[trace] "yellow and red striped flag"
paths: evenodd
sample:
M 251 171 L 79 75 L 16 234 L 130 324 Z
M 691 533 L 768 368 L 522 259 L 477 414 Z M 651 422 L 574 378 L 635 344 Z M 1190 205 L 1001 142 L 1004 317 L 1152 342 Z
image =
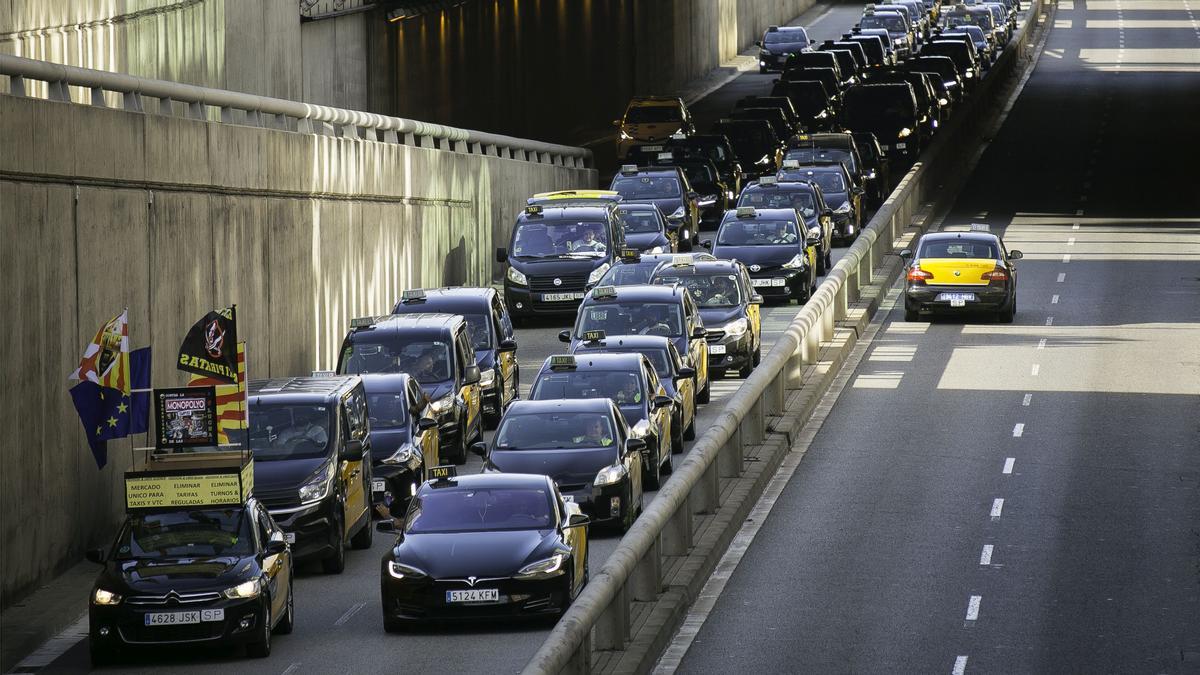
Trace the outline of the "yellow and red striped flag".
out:
M 237 344 L 237 385 L 226 384 L 224 380 L 192 374 L 187 386 L 215 386 L 217 409 L 218 442 L 222 444 L 230 443 L 229 432 L 247 428 L 247 421 L 245 343 L 240 340 Z

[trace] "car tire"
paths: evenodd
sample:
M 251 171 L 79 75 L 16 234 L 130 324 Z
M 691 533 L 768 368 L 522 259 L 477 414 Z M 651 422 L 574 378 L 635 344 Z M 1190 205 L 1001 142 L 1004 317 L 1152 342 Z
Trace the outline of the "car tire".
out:
M 336 549 L 325 558 L 321 560 L 322 571 L 327 574 L 341 574 L 345 568 L 345 539 L 343 517 L 335 517 L 334 526 L 338 533 L 334 547 Z
M 101 668 L 113 664 L 116 660 L 116 653 L 113 649 L 97 644 L 89 639 L 89 653 L 91 666 L 94 668 Z
M 291 634 L 294 629 L 294 598 L 293 585 L 294 575 L 289 573 L 289 584 L 284 616 L 280 620 L 275 629 L 276 634 L 284 635 Z
M 673 473 L 673 462 L 672 453 L 668 452 L 666 455 L 665 463 L 661 465 L 660 474 L 663 475 L 669 475 Z M 660 476 L 660 486 L 663 481 Z
M 386 633 L 392 634 L 404 632 L 406 625 L 403 621 L 384 615 L 383 619 L 384 629 Z
M 350 543 L 352 549 L 359 550 L 366 550 L 370 549 L 373 543 L 373 537 L 374 529 L 372 519 L 368 516 L 363 526 L 352 537 Z
M 915 322 L 919 320 L 919 310 L 905 308 L 904 317 L 905 322 Z
M 827 274 L 833 267 L 832 254 L 831 250 L 826 250 L 824 254 L 824 270 L 823 274 Z M 845 238 L 846 242 L 852 241 L 854 237 L 853 236 Z
M 1010 324 L 1014 322 L 1016 311 L 1016 300 L 1015 296 L 1007 308 L 1002 309 L 997 316 L 997 320 L 1002 323 Z
M 695 417 L 694 410 L 691 422 L 683 431 L 682 439 L 689 442 L 696 439 Z
M 247 643 L 246 648 L 246 653 L 249 658 L 265 658 L 269 656 L 271 652 L 271 623 L 270 600 L 269 596 L 265 596 L 265 606 L 263 616 L 263 623 L 259 641 Z
M 755 368 L 761 363 L 761 339 L 755 349 L 752 359 L 752 363 Z
M 646 489 L 657 490 L 661 485 L 661 458 L 657 447 L 658 439 L 653 439 L 655 446 L 654 458 L 652 457 L 648 467 L 644 467 L 646 472 L 644 479 Z M 651 444 L 648 439 L 648 446 Z
M 697 395 L 697 400 L 699 403 L 706 404 L 710 402 L 711 396 L 711 378 L 708 378 L 704 387 Z
M 747 363 L 743 367 L 739 369 L 738 374 L 740 378 L 744 379 L 749 377 L 753 371 L 754 366 L 751 359 L 747 359 Z
M 449 460 L 456 465 L 462 465 L 466 463 L 467 459 L 467 447 L 466 432 L 463 428 L 458 435 L 458 440 L 454 447 L 454 451 Z
M 492 413 L 483 412 L 482 417 L 482 425 L 485 430 L 492 430 L 497 427 L 501 418 L 503 412 L 501 402 L 502 396 L 497 392 L 494 405 L 496 412 Z

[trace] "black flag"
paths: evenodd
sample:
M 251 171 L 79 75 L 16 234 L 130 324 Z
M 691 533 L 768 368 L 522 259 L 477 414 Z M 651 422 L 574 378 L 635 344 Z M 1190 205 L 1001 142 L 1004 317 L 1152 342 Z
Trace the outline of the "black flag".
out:
M 177 366 L 180 370 L 217 379 L 233 384 L 237 384 L 237 350 L 236 305 L 229 308 L 210 312 L 194 325 L 186 335 L 181 346 Z

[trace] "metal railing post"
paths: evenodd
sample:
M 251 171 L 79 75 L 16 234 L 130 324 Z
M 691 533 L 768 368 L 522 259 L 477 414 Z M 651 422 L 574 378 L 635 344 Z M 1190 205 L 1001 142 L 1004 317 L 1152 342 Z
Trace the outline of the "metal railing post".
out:
M 599 650 L 623 650 L 629 635 L 630 627 L 630 608 L 629 591 L 626 584 L 621 584 L 612 601 L 602 612 L 595 624 L 595 648 Z
M 692 532 L 693 521 L 692 510 L 686 502 L 678 508 L 668 520 L 662 532 L 661 543 L 663 555 L 670 556 L 686 556 L 693 545 Z
M 656 537 L 649 548 L 643 555 L 636 566 L 631 576 L 631 591 L 633 600 L 643 602 L 651 602 L 655 600 L 662 587 L 661 535 Z
M 720 478 L 718 474 L 717 462 L 712 462 L 706 467 L 691 496 L 695 498 L 695 504 L 689 497 L 689 504 L 694 513 L 707 514 L 715 513 L 718 509 L 721 501 L 720 490 Z
M 743 460 L 744 450 L 743 439 L 744 435 L 743 426 L 739 425 L 735 431 L 723 445 L 718 456 L 719 478 L 736 478 L 741 475 L 743 468 Z

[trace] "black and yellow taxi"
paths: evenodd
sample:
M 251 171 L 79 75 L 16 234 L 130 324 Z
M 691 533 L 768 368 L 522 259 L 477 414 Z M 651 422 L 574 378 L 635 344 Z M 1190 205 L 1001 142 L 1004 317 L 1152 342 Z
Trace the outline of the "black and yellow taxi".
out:
M 439 453 L 442 460 L 460 464 L 466 462 L 468 446 L 482 435 L 481 371 L 476 362 L 467 321 L 461 315 L 434 314 L 388 315 L 353 319 L 339 353 L 337 372 L 345 374 L 384 374 L 407 373 L 417 381 L 430 402 L 431 417 L 437 421 L 439 430 Z
M 467 324 L 470 340 L 481 375 L 480 383 L 484 428 L 494 428 L 507 405 L 519 397 L 519 366 L 516 355 L 517 345 L 513 322 L 501 294 L 495 288 L 457 287 L 406 290 L 391 312 L 396 315 L 439 313 L 463 316 Z
M 496 261 L 505 264 L 503 287 L 505 304 L 515 319 L 537 316 L 573 314 L 587 289 L 599 281 L 625 246 L 624 231 L 615 208 L 620 196 L 607 191 L 564 191 L 557 193 L 534 195 L 515 222 L 509 246 L 496 249 Z
M 925 312 L 991 312 L 999 322 L 1012 323 L 1017 307 L 1016 268 L 1013 262 L 1024 257 L 1020 250 L 1007 250 L 1001 239 L 983 227 L 973 226 L 971 231 L 938 232 L 923 235 L 913 250 L 905 249 L 900 255 L 906 260 L 905 321 L 916 321 Z
M 367 397 L 362 379 L 354 375 L 338 376 L 282 378 L 250 381 L 248 388 L 249 445 L 254 457 L 255 493 L 291 541 L 296 560 L 319 559 L 325 573 L 341 573 L 345 567 L 346 541 L 355 549 L 370 549 L 374 531 L 371 527 L 372 468 Z
M 249 657 L 265 657 L 270 655 L 272 634 L 291 634 L 294 625 L 293 558 L 284 533 L 253 494 L 254 463 L 248 453 L 213 451 L 197 451 L 147 458 L 125 474 L 126 516 L 112 545 L 87 551 L 87 559 L 103 566 L 91 590 L 89 605 L 89 649 L 93 666 L 102 666 L 131 651 L 149 646 L 244 645 Z
M 644 254 L 634 249 L 627 248 L 623 250 L 620 257 L 596 285 L 601 286 L 622 286 L 647 284 L 657 268 L 662 265 L 673 261 L 716 260 L 708 251 L 667 254 Z
M 681 152 L 685 158 L 705 159 L 712 162 L 717 169 L 722 182 L 728 190 L 726 196 L 728 200 L 734 200 L 741 188 L 744 178 L 743 170 L 732 145 L 727 137 L 722 134 L 694 134 L 687 137 L 677 133 L 665 145 L 658 148 L 661 152 L 663 147 L 674 152 Z
M 383 557 L 380 578 L 383 624 L 387 633 L 432 620 L 494 620 L 557 616 L 566 611 L 588 580 L 588 518 L 547 476 L 536 473 L 490 473 L 457 477 L 454 466 L 431 467 L 431 480 L 422 485 L 403 516 L 395 542 Z M 380 522 L 380 531 L 398 531 L 394 520 Z
M 582 343 L 575 346 L 571 353 L 583 356 L 602 353 L 622 354 L 627 353 L 641 354 L 650 362 L 667 394 L 674 402 L 672 413 L 672 452 L 677 454 L 683 452 L 683 441 L 695 439 L 695 421 L 696 410 L 695 387 L 695 369 L 686 365 L 674 343 L 669 338 L 658 336 L 615 336 Z
M 537 375 L 530 394 L 530 400 L 609 398 L 619 407 L 629 427 L 631 437 L 645 440 L 643 474 L 647 489 L 659 489 L 662 475 L 671 473 L 673 466 L 671 458 L 673 431 L 671 427 L 673 401 L 667 394 L 651 364 L 641 354 L 626 354 L 555 355 L 548 358 Z
M 617 212 L 624 231 L 626 248 L 650 254 L 672 253 L 677 249 L 678 227 L 672 227 L 657 205 L 649 203 L 624 203 L 617 206 Z
M 695 242 L 700 224 L 700 195 L 695 191 L 683 169 L 677 166 L 639 166 L 632 164 L 621 165 L 619 172 L 613 178 L 610 189 L 622 196 L 622 204 L 637 203 L 654 204 L 666 217 L 669 225 L 676 233 L 679 248 L 688 249 Z
M 720 217 L 730 206 L 734 193 L 730 185 L 726 183 L 715 163 L 708 159 L 686 151 L 682 148 L 672 147 L 668 150 L 657 154 L 654 159 L 655 163 L 662 166 L 677 166 L 684 172 L 693 190 L 698 193 L 697 204 L 699 211 L 699 221 L 696 229 L 717 223 Z M 689 251 L 692 241 L 688 240 L 683 248 Z
M 757 209 L 753 207 L 741 207 L 727 213 L 715 239 L 703 242 L 720 259 L 737 260 L 745 264 L 749 272 L 754 289 L 763 297 L 806 302 L 810 298 L 817 285 L 816 254 L 819 238 L 809 233 L 794 209 Z
M 760 306 L 764 298 L 755 291 L 745 265 L 739 261 L 717 260 L 719 261 L 668 265 L 657 270 L 651 283 L 682 286 L 691 294 L 698 307 L 707 332 L 710 375 L 718 380 L 731 370 L 736 370 L 741 377 L 748 377 L 761 358 L 761 319 Z
M 847 169 L 847 165 L 839 161 L 828 162 L 816 161 L 804 164 L 797 160 L 784 160 L 783 167 L 779 173 L 780 180 L 799 180 L 811 182 L 820 186 L 824 199 L 832 211 L 833 237 L 844 243 L 854 239 L 862 229 L 864 188 L 860 187 L 857 180 Z
M 823 192 L 818 184 L 807 180 L 781 180 L 775 176 L 765 176 L 748 184 L 739 197 L 737 207 L 751 207 L 758 209 L 792 208 L 797 212 L 811 236 L 818 237 L 816 256 L 816 274 L 825 274 L 832 265 L 833 229 L 833 212 L 825 200 Z
M 678 97 L 644 96 L 631 99 L 622 118 L 613 121 L 613 125 L 617 127 L 616 154 L 618 159 L 625 159 L 629 149 L 635 145 L 662 141 L 676 134 L 690 135 L 696 130 L 690 113 L 685 103 Z
M 607 398 L 518 401 L 507 412 L 485 453 L 485 472 L 544 474 L 554 482 L 565 500 L 576 504 L 596 523 L 611 524 L 622 532 L 631 527 L 643 505 L 643 453 L 646 441 L 633 437 L 617 405 Z
M 394 502 L 407 502 L 424 480 L 426 467 L 439 463 L 439 438 L 437 421 L 431 417 L 428 400 L 418 382 L 408 374 L 360 374 L 366 390 L 370 431 L 372 470 L 372 503 L 380 515 L 384 515 Z
M 686 290 L 672 286 L 632 285 L 619 287 L 599 286 L 588 293 L 580 307 L 573 330 L 565 330 L 559 333 L 560 340 L 571 344 L 572 349 L 581 343 L 601 339 L 606 335 L 656 335 L 670 338 L 675 344 L 686 364 L 696 370 L 697 401 L 707 403 L 710 397 L 707 332 L 695 302 Z

